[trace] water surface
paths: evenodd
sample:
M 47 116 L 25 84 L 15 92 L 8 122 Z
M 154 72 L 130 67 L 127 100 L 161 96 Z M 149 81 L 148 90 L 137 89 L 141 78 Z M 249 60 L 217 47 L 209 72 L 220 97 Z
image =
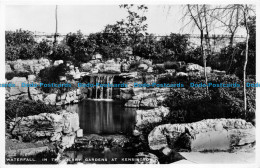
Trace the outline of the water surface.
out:
M 135 122 L 136 108 L 125 108 L 123 104 L 121 102 L 113 101 L 102 101 L 84 100 L 77 104 L 70 105 L 66 107 L 67 109 L 78 112 L 79 116 L 80 124 L 80 128 L 83 129 L 83 133 L 86 134 L 114 134 L 123 133 L 121 134 L 131 133 L 134 128 Z

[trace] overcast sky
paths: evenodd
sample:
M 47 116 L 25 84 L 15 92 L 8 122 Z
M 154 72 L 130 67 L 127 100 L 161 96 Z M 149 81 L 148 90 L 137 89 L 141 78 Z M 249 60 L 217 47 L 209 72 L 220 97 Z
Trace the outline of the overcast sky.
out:
M 118 5 L 106 5 L 102 6 L 86 5 L 77 5 L 73 6 L 69 5 L 65 5 L 61 6 L 58 6 L 58 32 L 62 34 L 66 34 L 70 32 L 75 32 L 80 29 L 84 34 L 98 32 L 104 29 L 105 25 L 109 24 L 113 24 L 122 19 L 126 19 L 127 13 L 125 9 L 121 9 Z M 55 29 L 55 6 L 39 5 L 28 6 L 22 5 L 17 5 L 15 6 L 6 6 L 5 13 L 6 20 L 5 29 L 8 30 L 15 30 L 21 28 L 26 30 L 43 32 L 48 33 L 54 33 Z M 183 24 L 181 20 L 182 14 L 182 6 L 180 5 L 171 6 L 169 11 L 169 6 L 150 5 L 148 8 L 147 18 L 148 28 L 148 33 L 151 33 L 159 35 L 166 35 L 172 32 L 175 33 L 192 33 L 192 30 L 190 28 L 186 28 L 183 32 L 180 31 L 184 24 Z M 219 34 L 223 32 L 217 31 L 215 33 Z M 198 33 L 195 30 L 194 33 Z

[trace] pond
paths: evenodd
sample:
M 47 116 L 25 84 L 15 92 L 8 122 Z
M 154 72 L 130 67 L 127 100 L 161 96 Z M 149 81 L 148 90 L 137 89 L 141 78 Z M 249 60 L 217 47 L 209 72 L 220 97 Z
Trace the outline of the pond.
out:
M 80 124 L 80 128 L 83 129 L 83 133 L 86 134 L 100 134 L 98 135 L 107 134 L 123 134 L 130 133 L 134 130 L 136 112 L 136 108 L 125 108 L 123 104 L 121 102 L 117 101 L 102 101 L 84 100 L 77 104 L 69 105 L 65 108 L 72 111 L 76 111 L 79 115 Z

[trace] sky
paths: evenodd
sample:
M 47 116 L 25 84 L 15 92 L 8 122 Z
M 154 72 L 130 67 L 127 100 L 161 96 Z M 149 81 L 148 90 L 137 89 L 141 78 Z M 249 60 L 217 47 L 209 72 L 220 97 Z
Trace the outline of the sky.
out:
M 107 24 L 113 24 L 121 20 L 126 18 L 127 14 L 126 10 L 121 8 L 117 5 L 58 5 L 58 33 L 62 34 L 66 34 L 70 32 L 77 32 L 75 31 L 80 30 L 85 34 L 93 33 L 97 32 L 102 31 Z M 40 32 L 44 32 L 48 34 L 55 32 L 55 6 L 41 5 L 12 5 L 6 6 L 5 13 L 5 18 L 6 22 L 5 26 L 5 30 L 15 30 L 21 28 L 25 30 L 35 31 Z M 167 5 L 148 5 L 148 10 L 147 15 L 148 33 L 152 33 L 158 35 L 169 35 L 171 32 L 176 33 L 198 33 L 197 31 L 192 29 L 188 27 L 183 30 L 182 28 L 184 24 L 181 20 L 182 16 L 182 5 L 165 6 Z M 217 31 L 217 35 L 223 33 Z

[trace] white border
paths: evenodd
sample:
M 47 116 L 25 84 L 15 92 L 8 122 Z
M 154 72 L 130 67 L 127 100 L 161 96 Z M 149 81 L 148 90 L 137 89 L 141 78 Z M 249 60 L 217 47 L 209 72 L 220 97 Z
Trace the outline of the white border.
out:
M 0 0 L 0 83 L 5 82 L 5 51 L 4 47 L 5 39 L 5 6 L 8 5 L 66 5 L 112 5 L 128 3 L 138 4 L 161 5 L 190 4 L 188 3 L 197 4 L 195 3 L 202 4 L 255 4 L 257 13 L 256 22 L 257 27 L 256 42 L 257 47 L 259 43 L 260 36 L 258 32 L 259 28 L 260 19 L 259 17 L 260 1 L 254 0 L 220 0 L 216 1 L 210 0 L 162 0 L 115 0 L 111 1 L 107 0 L 51 0 Z M 122 168 L 122 166 L 126 168 L 135 166 L 142 167 L 173 167 L 184 168 L 188 167 L 201 168 L 222 168 L 226 167 L 231 168 L 231 167 L 238 168 L 260 168 L 260 160 L 258 140 L 260 135 L 258 124 L 259 121 L 258 106 L 256 108 L 256 142 L 256 164 L 203 164 L 197 165 L 179 164 L 151 165 L 115 165 L 116 164 L 111 165 L 107 164 L 103 165 L 36 165 L 5 165 L 5 117 L 4 113 L 5 111 L 5 99 L 4 88 L 0 88 L 0 111 L 1 115 L 0 120 L 0 150 L 1 148 L 0 157 L 0 168 L 5 167 L 19 167 L 23 168 L 32 167 L 81 167 L 104 167 L 102 166 L 111 167 L 118 167 Z M 257 75 L 256 77 L 256 81 L 260 82 L 260 66 L 256 66 Z M 259 88 L 257 88 L 256 105 L 258 105 L 260 97 L 260 93 Z M 259 65 L 260 58 L 259 57 L 259 49 L 260 48 L 256 47 L 257 56 L 256 57 L 257 65 Z

